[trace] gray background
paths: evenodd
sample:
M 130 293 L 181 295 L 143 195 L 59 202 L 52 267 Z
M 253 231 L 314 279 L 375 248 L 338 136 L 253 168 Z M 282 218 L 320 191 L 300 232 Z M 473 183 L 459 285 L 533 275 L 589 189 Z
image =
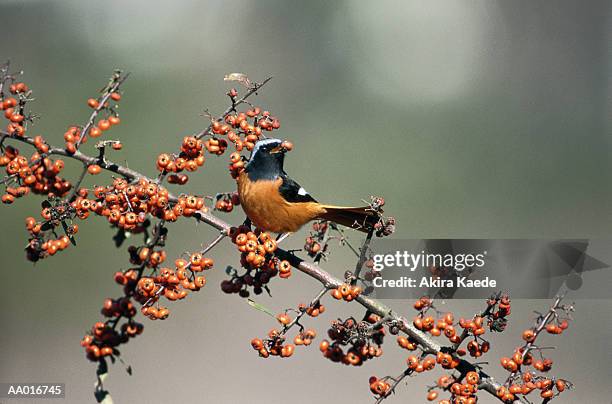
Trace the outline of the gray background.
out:
M 59 143 L 67 125 L 83 122 L 88 111 L 84 101 L 102 85 L 115 66 L 132 71 L 121 107 L 123 123 L 109 135 L 124 142 L 124 150 L 113 155 L 136 169 L 153 174 L 156 154 L 177 149 L 181 137 L 205 126 L 204 107 L 219 113 L 225 106 L 223 74 L 241 70 L 256 79 L 276 76 L 257 100 L 282 118 L 281 136 L 291 139 L 297 147 L 288 157 L 287 170 L 319 200 L 352 205 L 372 194 L 386 196 L 388 213 L 398 217 L 397 238 L 490 237 L 604 238 L 610 235 L 611 169 L 610 4 L 603 1 L 348 2 L 222 1 L 206 2 L 84 1 L 0 1 L 0 6 L 0 56 L 27 70 L 26 80 L 36 92 L 35 110 L 43 116 L 33 131 Z M 205 290 L 171 306 L 172 316 L 164 322 L 145 321 L 145 333 L 121 350 L 136 373 L 130 378 L 116 365 L 107 384 L 117 403 L 184 402 L 372 402 L 367 383 L 368 376 L 400 373 L 407 355 L 389 340 L 384 357 L 351 370 L 323 359 L 316 346 L 300 350 L 289 360 L 260 360 L 250 348 L 249 339 L 265 334 L 275 322 L 236 297 L 222 294 L 218 287 L 226 263 L 237 264 L 237 254 L 226 243 L 212 254 L 218 263 Z M 79 245 L 34 266 L 24 260 L 25 231 L 22 218 L 40 210 L 38 198 L 28 198 L 2 209 L 0 320 L 0 382 L 66 382 L 66 403 L 91 402 L 95 367 L 86 361 L 78 343 L 84 331 L 99 319 L 102 299 L 119 294 L 111 273 L 128 265 L 126 250 L 114 250 L 108 225 L 94 217 L 81 226 Z M 562 350 L 554 354 L 556 374 L 573 380 L 578 387 L 556 402 L 610 402 L 610 300 L 579 301 L 576 321 L 565 336 L 546 339 Z M 495 358 L 511 352 L 534 309 L 544 309 L 546 301 L 514 301 L 511 328 L 493 342 L 493 375 L 505 375 Z M 272 282 L 274 299 L 259 299 L 275 312 L 311 299 L 319 284 L 297 273 L 291 279 Z M 209 194 L 234 188 L 223 159 L 209 159 L 200 175 L 193 176 L 186 190 Z M 171 257 L 198 247 L 215 236 L 210 229 L 187 222 L 171 226 L 168 252 Z M 424 402 L 424 387 L 441 374 L 437 371 L 410 380 L 389 402 Z M 335 316 L 361 315 L 357 305 L 328 301 L 325 316 L 309 322 L 321 335 Z M 353 263 L 349 254 L 336 251 L 326 266 L 338 276 Z M 480 307 L 480 302 L 453 301 L 453 310 L 469 316 Z M 410 302 L 393 300 L 393 307 L 411 316 Z M 296 235 L 287 245 L 300 247 L 303 235 Z M 227 219 L 239 223 L 242 215 L 234 213 Z M 99 176 L 90 182 L 105 182 L 109 177 Z

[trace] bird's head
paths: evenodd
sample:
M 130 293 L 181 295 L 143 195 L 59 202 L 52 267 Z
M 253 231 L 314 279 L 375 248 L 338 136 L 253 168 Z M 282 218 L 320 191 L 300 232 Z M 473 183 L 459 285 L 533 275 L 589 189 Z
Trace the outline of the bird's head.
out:
M 287 149 L 281 140 L 277 139 L 265 139 L 257 142 L 252 151 L 249 161 L 246 166 L 246 171 L 251 180 L 266 179 L 276 179 L 283 171 L 284 156 Z

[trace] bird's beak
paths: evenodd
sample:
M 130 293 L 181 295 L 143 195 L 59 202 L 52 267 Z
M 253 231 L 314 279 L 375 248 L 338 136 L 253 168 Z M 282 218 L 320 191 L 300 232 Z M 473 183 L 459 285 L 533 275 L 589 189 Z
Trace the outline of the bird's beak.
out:
M 286 151 L 285 147 L 282 144 L 270 150 L 270 154 L 272 154 L 281 153 Z

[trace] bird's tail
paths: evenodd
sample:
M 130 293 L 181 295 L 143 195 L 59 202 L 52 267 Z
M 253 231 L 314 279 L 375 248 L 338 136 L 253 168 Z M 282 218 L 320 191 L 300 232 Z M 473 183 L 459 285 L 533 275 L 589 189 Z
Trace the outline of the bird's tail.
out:
M 364 232 L 368 232 L 378 221 L 382 212 L 377 212 L 369 206 L 361 207 L 342 207 L 326 205 L 323 205 L 325 212 L 318 217 Z

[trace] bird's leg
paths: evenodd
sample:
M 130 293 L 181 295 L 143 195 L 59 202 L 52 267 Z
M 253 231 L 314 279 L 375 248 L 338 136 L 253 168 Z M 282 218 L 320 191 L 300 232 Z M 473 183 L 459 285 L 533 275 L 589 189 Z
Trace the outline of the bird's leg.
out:
M 279 244 L 285 239 L 291 235 L 292 234 L 294 234 L 291 232 L 287 232 L 285 233 L 281 233 L 277 236 L 276 243 Z

